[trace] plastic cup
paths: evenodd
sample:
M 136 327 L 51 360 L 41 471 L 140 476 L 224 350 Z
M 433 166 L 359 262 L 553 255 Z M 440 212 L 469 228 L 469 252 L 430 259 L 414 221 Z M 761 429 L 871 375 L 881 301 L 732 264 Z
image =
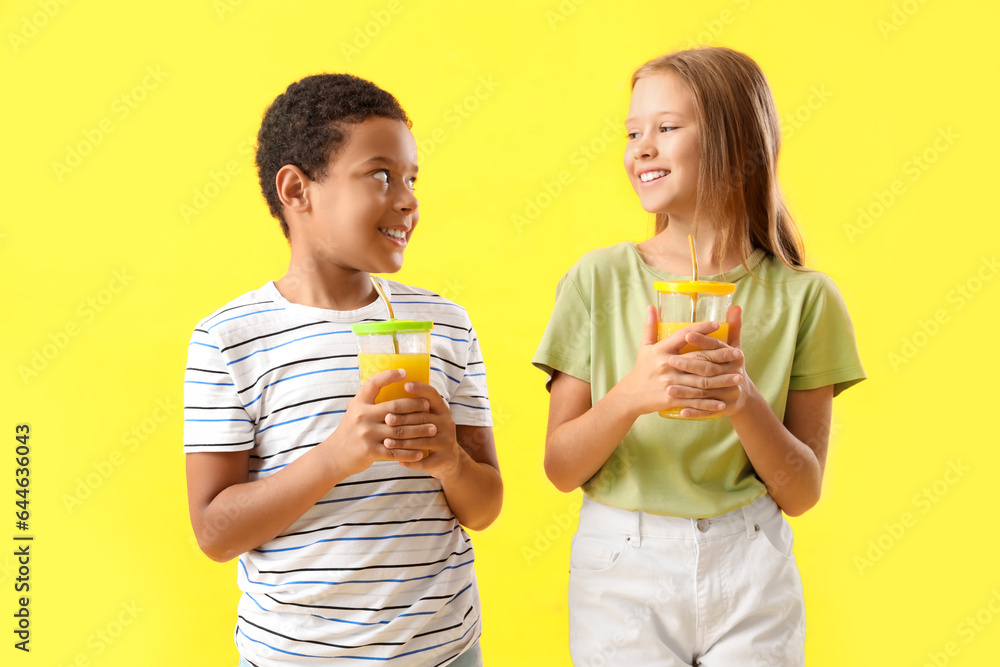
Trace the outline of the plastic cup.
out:
M 405 379 L 382 388 L 376 398 L 376 403 L 414 396 L 403 389 L 405 381 L 429 384 L 430 360 L 430 338 L 433 322 L 423 321 L 390 320 L 379 322 L 369 322 L 352 325 L 352 330 L 356 335 L 358 343 L 358 357 L 360 377 L 362 384 L 375 374 L 390 369 L 402 369 L 406 371 Z
M 736 284 L 711 281 L 688 280 L 655 282 L 654 286 L 658 294 L 658 340 L 662 340 L 675 332 L 696 322 L 715 321 L 720 323 L 720 328 L 708 335 L 728 344 L 728 332 L 727 313 Z M 722 415 L 713 415 L 701 417 L 683 417 L 679 414 L 683 408 L 671 408 L 659 412 L 660 416 L 666 418 L 709 420 L 718 418 Z M 682 354 L 702 349 L 687 343 L 680 351 Z

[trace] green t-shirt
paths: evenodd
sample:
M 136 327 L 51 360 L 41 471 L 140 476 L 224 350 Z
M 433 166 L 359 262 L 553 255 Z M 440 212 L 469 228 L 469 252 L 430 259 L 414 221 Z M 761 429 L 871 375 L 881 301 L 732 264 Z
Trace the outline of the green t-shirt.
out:
M 758 282 L 741 266 L 724 274 L 702 278 L 737 284 L 732 301 L 743 310 L 742 345 L 748 375 L 779 418 L 783 418 L 788 392 L 834 385 L 834 395 L 865 378 L 848 312 L 839 291 L 829 277 L 816 271 L 795 271 L 758 249 L 747 261 Z M 656 412 L 639 417 L 603 467 L 582 487 L 586 494 L 597 501 L 620 508 L 681 517 L 711 517 L 747 505 L 765 492 L 728 418 L 711 421 L 688 421 L 662 418 Z M 590 383 L 592 404 L 596 403 L 634 367 L 648 304 L 657 304 L 654 281 L 690 278 L 657 271 L 646 265 L 636 245 L 625 243 L 589 252 L 581 258 L 559 282 L 554 310 L 532 363 L 551 375 L 556 369 Z

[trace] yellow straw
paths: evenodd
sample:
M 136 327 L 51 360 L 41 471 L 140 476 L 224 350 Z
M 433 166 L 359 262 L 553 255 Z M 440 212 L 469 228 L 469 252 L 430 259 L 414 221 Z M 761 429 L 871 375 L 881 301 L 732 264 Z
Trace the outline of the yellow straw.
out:
M 698 264 L 693 235 L 688 235 L 688 239 L 692 263 L 692 282 L 698 282 Z
M 386 295 L 381 288 L 374 276 L 370 276 L 371 282 L 387 308 L 390 320 L 394 320 L 394 313 L 390 302 Z M 394 332 L 392 336 L 393 341 L 394 353 L 399 354 L 399 345 Z
M 370 276 L 370 278 L 374 287 L 383 301 L 387 308 L 389 316 L 389 319 L 395 319 L 392 307 L 390 302 L 386 295 L 381 288 L 374 276 Z
M 698 265 L 694 239 L 693 235 L 688 234 L 688 240 L 692 263 L 692 282 L 698 282 Z M 691 295 L 692 300 L 692 312 L 691 319 L 692 323 L 697 321 L 697 303 L 698 295 L 696 292 Z

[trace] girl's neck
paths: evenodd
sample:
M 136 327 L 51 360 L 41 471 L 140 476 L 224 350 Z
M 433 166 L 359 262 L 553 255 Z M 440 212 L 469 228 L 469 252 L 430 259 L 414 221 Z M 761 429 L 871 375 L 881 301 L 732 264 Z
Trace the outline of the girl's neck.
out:
M 672 219 L 667 227 L 653 237 L 637 245 L 647 265 L 654 269 L 677 275 L 690 276 L 692 269 L 688 235 L 693 233 L 693 225 L 675 223 Z M 702 222 L 695 237 L 695 245 L 700 276 L 718 275 L 739 266 L 744 258 L 740 257 L 740 253 L 731 248 L 725 255 L 720 265 L 715 261 L 715 235 L 713 227 Z

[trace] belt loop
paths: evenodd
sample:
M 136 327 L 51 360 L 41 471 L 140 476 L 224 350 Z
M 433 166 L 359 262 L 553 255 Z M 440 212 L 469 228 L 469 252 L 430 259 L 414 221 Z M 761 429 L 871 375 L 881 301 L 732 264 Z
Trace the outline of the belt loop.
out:
M 633 520 L 629 530 L 630 534 L 629 542 L 633 547 L 637 548 L 641 546 L 642 520 L 643 511 L 638 510 L 633 511 Z
M 751 508 L 752 504 L 741 508 L 744 518 L 747 537 L 749 540 L 755 539 L 759 530 L 759 525 L 755 522 Z

